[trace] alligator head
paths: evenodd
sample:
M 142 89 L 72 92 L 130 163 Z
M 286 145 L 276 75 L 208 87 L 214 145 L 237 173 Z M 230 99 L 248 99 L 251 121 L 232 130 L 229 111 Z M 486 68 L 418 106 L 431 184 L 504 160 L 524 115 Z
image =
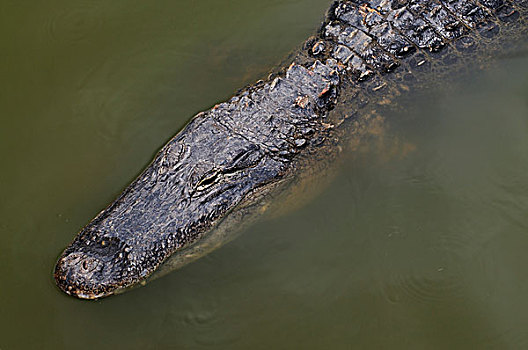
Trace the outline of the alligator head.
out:
M 67 294 L 86 299 L 93 299 L 103 297 L 134 285 L 150 276 L 173 252 L 195 241 L 228 212 L 240 203 L 249 193 L 278 176 L 282 164 L 264 155 L 261 149 L 241 137 L 232 135 L 209 118 L 203 116 L 194 119 L 184 131 L 163 148 L 153 162 L 123 193 L 117 200 L 104 210 L 83 229 L 61 255 L 56 266 L 54 275 L 58 286 Z

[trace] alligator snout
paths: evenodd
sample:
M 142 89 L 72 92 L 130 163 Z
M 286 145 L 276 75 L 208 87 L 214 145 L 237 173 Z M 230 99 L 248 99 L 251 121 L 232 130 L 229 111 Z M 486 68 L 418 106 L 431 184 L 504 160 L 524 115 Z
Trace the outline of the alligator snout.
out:
M 103 296 L 105 293 L 101 287 L 97 287 L 93 284 L 94 276 L 102 270 L 103 264 L 101 260 L 93 256 L 86 254 L 77 252 L 73 252 L 62 256 L 57 263 L 54 275 L 58 287 L 66 293 L 84 299 L 94 299 Z

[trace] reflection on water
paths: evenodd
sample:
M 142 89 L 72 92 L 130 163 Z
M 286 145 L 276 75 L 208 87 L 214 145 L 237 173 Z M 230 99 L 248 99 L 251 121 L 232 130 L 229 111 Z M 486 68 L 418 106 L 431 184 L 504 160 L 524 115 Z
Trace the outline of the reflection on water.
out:
M 344 161 L 334 181 L 311 202 L 297 210 L 256 225 L 238 239 L 197 262 L 135 291 L 98 302 L 82 302 L 63 295 L 54 287 L 51 273 L 56 256 L 77 231 L 116 195 L 150 159 L 156 150 L 196 112 L 226 98 L 236 89 L 259 78 L 314 30 L 329 2 L 316 0 L 281 1 L 111 1 L 69 1 L 0 4 L 0 24 L 2 31 L 0 66 L 0 148 L 3 170 L 0 174 L 0 272 L 3 278 L 0 290 L 0 349 L 37 348 L 239 348 L 462 348 L 522 349 L 527 347 L 528 293 L 528 217 L 528 58 L 521 54 L 503 58 L 492 69 L 461 82 L 407 98 L 402 109 L 387 116 L 386 147 L 360 147 Z

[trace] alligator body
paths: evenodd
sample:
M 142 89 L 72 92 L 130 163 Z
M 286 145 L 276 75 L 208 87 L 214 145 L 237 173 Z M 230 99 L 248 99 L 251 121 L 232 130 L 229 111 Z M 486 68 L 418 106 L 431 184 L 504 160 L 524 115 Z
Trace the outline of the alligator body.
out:
M 206 253 L 230 239 L 235 227 L 258 215 L 271 200 L 310 163 L 311 158 L 324 156 L 340 136 L 339 125 L 358 116 L 366 105 L 390 103 L 392 98 L 417 86 L 420 77 L 429 76 L 436 80 L 484 55 L 488 56 L 526 36 L 527 1 L 485 0 L 340 0 L 332 3 L 322 26 L 315 36 L 309 38 L 287 68 L 243 90 L 226 102 L 196 116 L 162 148 L 150 165 L 124 191 L 113 203 L 97 215 L 75 238 L 58 259 L 54 275 L 58 286 L 66 293 L 80 298 L 95 299 L 116 293 L 145 281 L 163 266 L 169 269 L 180 266 Z

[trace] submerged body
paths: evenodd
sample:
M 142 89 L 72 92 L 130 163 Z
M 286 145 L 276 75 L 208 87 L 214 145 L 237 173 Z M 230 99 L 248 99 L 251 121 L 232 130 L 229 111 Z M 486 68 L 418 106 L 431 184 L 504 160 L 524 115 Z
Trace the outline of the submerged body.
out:
M 306 42 L 290 66 L 267 80 L 245 89 L 230 100 L 194 117 L 187 126 L 163 147 L 150 165 L 115 201 L 84 228 L 62 254 L 55 269 L 55 278 L 59 287 L 68 294 L 81 298 L 94 299 L 113 294 L 146 280 L 164 264 L 170 268 L 178 267 L 208 252 L 231 238 L 236 226 L 256 216 L 272 197 L 321 155 L 334 152 L 335 140 L 341 137 L 340 124 L 358 117 L 366 106 L 390 104 L 394 97 L 418 85 L 415 80 L 428 75 L 436 79 L 445 72 L 462 68 L 465 63 L 501 47 L 506 38 L 525 35 L 526 2 L 494 0 L 477 1 L 457 0 L 374 0 L 370 1 L 334 1 L 320 31 Z

